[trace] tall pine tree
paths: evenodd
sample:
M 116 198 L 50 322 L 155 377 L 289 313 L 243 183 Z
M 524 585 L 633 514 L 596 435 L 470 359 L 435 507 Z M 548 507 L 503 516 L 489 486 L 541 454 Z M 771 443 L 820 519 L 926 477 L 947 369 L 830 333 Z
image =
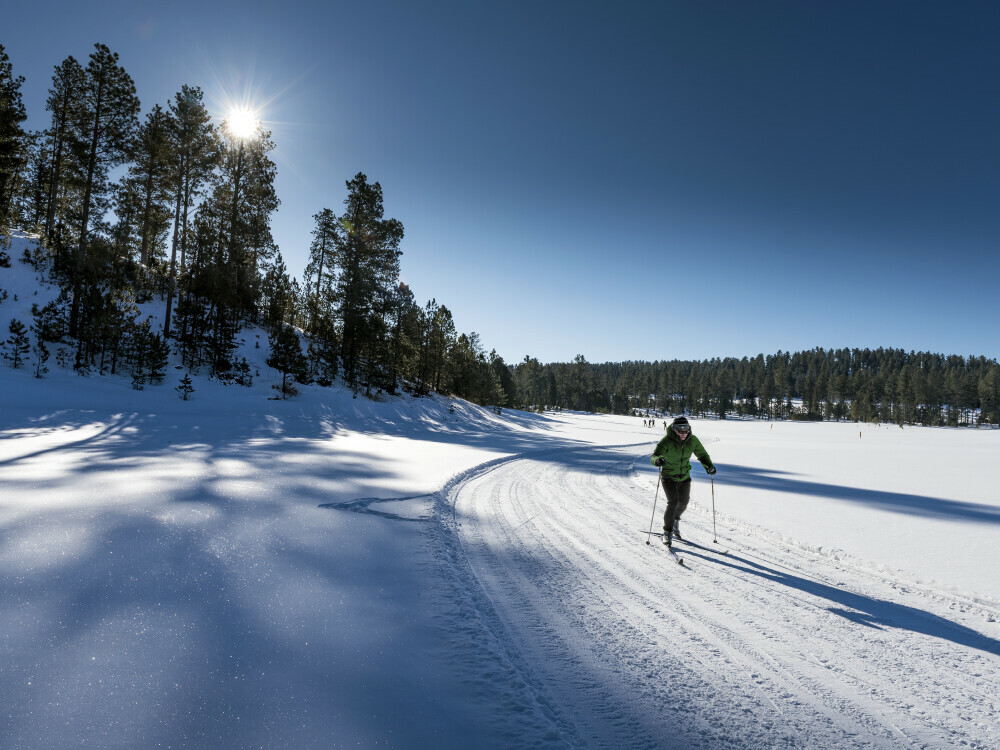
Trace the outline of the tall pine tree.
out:
M 139 132 L 133 148 L 133 162 L 129 169 L 129 175 L 138 190 L 139 204 L 138 226 L 140 243 L 139 248 L 139 262 L 144 266 L 150 266 L 166 232 L 170 214 L 169 202 L 170 196 L 170 182 L 173 153 L 170 115 L 157 104 L 149 113 Z
M 78 243 L 75 249 L 73 283 L 73 300 L 70 319 L 70 334 L 76 336 L 78 332 L 82 275 L 90 238 L 92 214 L 101 217 L 108 191 L 107 177 L 110 169 L 121 164 L 128 158 L 131 141 L 138 126 L 139 102 L 132 79 L 118 63 L 118 55 L 110 51 L 105 45 L 97 44 L 85 70 L 73 121 L 75 140 L 79 146 L 83 176 L 83 193 Z
M 20 88 L 24 80 L 23 76 L 14 77 L 12 66 L 2 44 L 0 44 L 0 234 L 6 232 L 10 227 L 18 178 L 27 162 L 27 138 L 21 126 L 26 117 Z
M 311 334 L 321 318 L 330 316 L 328 308 L 333 296 L 333 284 L 335 277 L 335 254 L 337 246 L 338 234 L 341 228 L 336 216 L 331 209 L 323 209 L 312 217 L 316 223 L 312 233 L 313 240 L 310 246 L 309 257 L 305 272 L 308 293 L 308 323 Z M 315 277 L 315 283 L 310 282 Z
M 69 56 L 55 68 L 45 108 L 51 113 L 50 128 L 45 132 L 46 144 L 45 150 L 51 161 L 46 171 L 47 187 L 44 230 L 49 239 L 59 250 L 66 240 L 63 232 L 56 231 L 66 213 L 66 201 L 68 190 L 66 175 L 73 172 L 70 167 L 75 166 L 80 152 L 73 127 L 74 117 L 82 90 L 84 78 L 83 69 L 74 57 Z
M 336 285 L 336 296 L 342 329 L 342 356 L 345 380 L 356 389 L 364 373 L 366 390 L 387 385 L 383 366 L 387 336 L 387 317 L 391 295 L 399 275 L 400 242 L 403 236 L 403 226 L 397 219 L 384 219 L 382 187 L 379 183 L 370 184 L 362 172 L 347 182 L 348 194 L 341 220 L 342 232 L 337 235 L 338 264 L 340 272 Z
M 206 185 L 219 158 L 219 142 L 204 103 L 201 89 L 184 85 L 169 105 L 171 117 L 173 152 L 174 227 L 172 236 L 164 327 L 164 337 L 170 336 L 172 307 L 176 289 L 178 274 L 186 269 L 186 254 L 188 231 L 188 214 L 194 200 Z M 180 269 L 178 269 L 178 250 L 180 250 Z

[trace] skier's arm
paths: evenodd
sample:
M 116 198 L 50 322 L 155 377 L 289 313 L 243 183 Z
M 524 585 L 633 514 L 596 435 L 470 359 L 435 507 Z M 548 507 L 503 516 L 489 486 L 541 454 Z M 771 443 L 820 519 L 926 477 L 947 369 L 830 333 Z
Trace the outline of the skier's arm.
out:
M 696 456 L 708 474 L 716 474 L 716 469 L 709 455 L 699 440 L 693 436 L 691 437 L 695 442 L 693 446 L 693 451 Z
M 657 444 L 650 458 L 650 463 L 655 466 L 662 466 L 662 460 L 659 465 L 656 459 L 664 459 L 666 451 L 665 448 L 665 444 L 668 438 L 664 436 Z

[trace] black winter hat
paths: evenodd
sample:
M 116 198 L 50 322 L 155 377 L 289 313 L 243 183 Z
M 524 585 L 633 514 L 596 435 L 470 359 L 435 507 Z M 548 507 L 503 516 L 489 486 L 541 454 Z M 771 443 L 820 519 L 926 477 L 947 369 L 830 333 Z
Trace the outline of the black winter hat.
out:
M 680 416 L 674 419 L 671 426 L 677 426 L 682 425 L 689 426 L 689 423 L 686 417 Z

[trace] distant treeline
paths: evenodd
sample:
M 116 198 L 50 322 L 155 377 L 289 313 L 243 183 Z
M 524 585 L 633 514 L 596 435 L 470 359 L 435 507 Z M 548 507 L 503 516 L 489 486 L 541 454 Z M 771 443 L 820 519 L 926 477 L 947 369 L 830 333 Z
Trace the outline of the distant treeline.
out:
M 723 418 L 734 415 L 773 419 L 844 420 L 906 424 L 965 426 L 1000 423 L 1000 366 L 995 359 L 906 351 L 899 349 L 816 349 L 810 351 L 701 361 L 634 362 L 590 364 L 580 355 L 570 364 L 543 364 L 529 357 L 513 369 L 519 399 L 525 404 L 555 406 L 577 410 L 628 413 L 653 409 L 668 413 L 710 414 Z
M 358 393 L 395 392 L 401 385 L 414 392 L 445 391 L 482 403 L 502 403 L 511 398 L 509 371 L 495 352 L 487 355 L 476 334 L 459 334 L 448 308 L 434 300 L 420 306 L 399 278 L 403 224 L 384 215 L 382 188 L 360 173 L 348 182 L 342 212 L 322 209 L 316 215 L 309 261 L 301 283 L 290 277 L 271 233 L 271 219 L 279 204 L 271 134 L 252 121 L 213 123 L 198 87 L 184 85 L 166 105 L 154 105 L 142 119 L 135 84 L 113 51 L 98 43 L 84 65 L 71 56 L 55 66 L 46 102 L 50 122 L 43 131 L 26 132 L 21 78 L 0 45 L 0 239 L 14 228 L 39 234 L 39 249 L 23 259 L 60 286 L 59 300 L 35 311 L 32 321 L 11 321 L 8 357 L 16 365 L 33 360 L 39 378 L 46 370 L 47 344 L 58 343 L 63 364 L 81 371 L 131 374 L 136 387 L 162 379 L 171 350 L 181 357 L 188 370 L 246 386 L 255 374 L 238 350 L 241 330 L 252 324 L 270 333 L 270 365 L 284 373 L 284 395 L 292 393 L 291 381 L 331 384 L 338 376 Z M 138 304 L 162 305 L 155 325 L 139 314 Z M 35 339 L 36 354 L 31 356 L 27 322 Z

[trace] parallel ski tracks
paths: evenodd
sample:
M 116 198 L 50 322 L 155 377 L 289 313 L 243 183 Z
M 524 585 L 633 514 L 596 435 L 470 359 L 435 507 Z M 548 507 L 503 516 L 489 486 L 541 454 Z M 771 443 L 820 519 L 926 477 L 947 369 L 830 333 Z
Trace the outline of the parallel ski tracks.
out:
M 724 558 L 693 548 L 683 550 L 692 567 L 672 565 L 659 544 L 646 546 L 635 532 L 637 518 L 648 519 L 652 497 L 640 492 L 632 471 L 635 448 L 513 458 L 468 474 L 447 490 L 460 546 L 475 579 L 502 625 L 508 649 L 518 651 L 542 697 L 587 746 L 671 747 L 812 747 L 842 745 L 879 748 L 914 747 L 955 740 L 957 728 L 974 727 L 962 738 L 969 747 L 987 747 L 998 735 L 987 723 L 999 683 L 984 663 L 975 682 L 959 676 L 959 668 L 921 688 L 919 679 L 904 674 L 914 668 L 913 658 L 898 649 L 898 634 L 884 634 L 884 624 L 852 620 L 846 604 L 825 602 L 809 588 L 834 591 L 842 578 L 866 592 L 874 582 L 828 560 L 758 538 L 743 558 L 737 549 Z M 968 698 L 954 709 L 955 727 L 937 727 L 932 717 L 940 718 L 942 691 L 956 690 Z M 709 538 L 697 511 L 685 516 L 687 531 Z M 938 640 L 931 638 L 922 657 L 940 665 Z M 963 655 L 967 661 L 997 663 L 995 655 Z M 824 570 L 823 574 L 800 572 L 805 564 Z
M 912 654 L 927 651 L 926 645 L 900 650 L 896 639 L 880 638 L 880 632 L 888 630 L 886 625 L 872 625 L 873 637 L 859 640 L 855 635 L 856 625 L 841 613 L 825 612 L 812 602 L 793 597 L 786 601 L 787 610 L 774 612 L 778 627 L 769 620 L 758 622 L 759 636 L 767 642 L 767 649 L 757 648 L 772 667 L 788 675 L 792 668 L 796 679 L 809 686 L 812 694 L 832 696 L 823 700 L 824 705 L 852 715 L 877 736 L 885 726 L 902 746 L 924 746 L 926 742 L 949 744 L 955 739 L 935 728 L 920 731 L 921 740 L 913 739 L 900 725 L 907 723 L 914 710 L 927 714 L 952 708 L 946 705 L 957 695 L 989 695 L 992 688 L 970 682 L 962 670 L 950 664 L 930 675 L 926 664 L 915 670 Z M 809 579 L 821 586 L 848 586 L 862 597 L 878 597 L 876 582 L 868 571 L 861 571 L 861 575 L 849 584 L 831 583 L 829 577 L 813 575 Z M 757 592 L 781 593 L 782 583 L 770 582 L 744 591 L 742 595 L 763 607 L 773 606 L 773 599 Z M 803 642 L 798 653 L 790 653 L 787 647 L 788 627 L 794 627 Z M 734 587 L 745 583 L 746 575 L 723 566 L 716 566 L 719 573 L 730 578 Z M 795 552 L 814 568 L 830 565 L 820 556 Z M 991 658 L 974 653 L 967 656 L 964 663 L 975 664 Z M 831 672 L 839 677 L 831 692 L 829 680 L 815 677 Z M 758 550 L 755 557 L 778 567 L 771 555 Z M 769 653 L 782 653 L 787 666 L 770 657 Z M 844 658 L 843 644 L 850 644 L 851 658 Z M 954 711 L 956 724 L 961 725 L 962 708 Z M 704 598 L 716 604 L 721 602 L 709 591 Z M 706 624 L 716 629 L 716 624 L 706 619 Z M 928 650 L 926 658 L 935 658 Z M 738 553 L 733 562 L 741 561 Z

